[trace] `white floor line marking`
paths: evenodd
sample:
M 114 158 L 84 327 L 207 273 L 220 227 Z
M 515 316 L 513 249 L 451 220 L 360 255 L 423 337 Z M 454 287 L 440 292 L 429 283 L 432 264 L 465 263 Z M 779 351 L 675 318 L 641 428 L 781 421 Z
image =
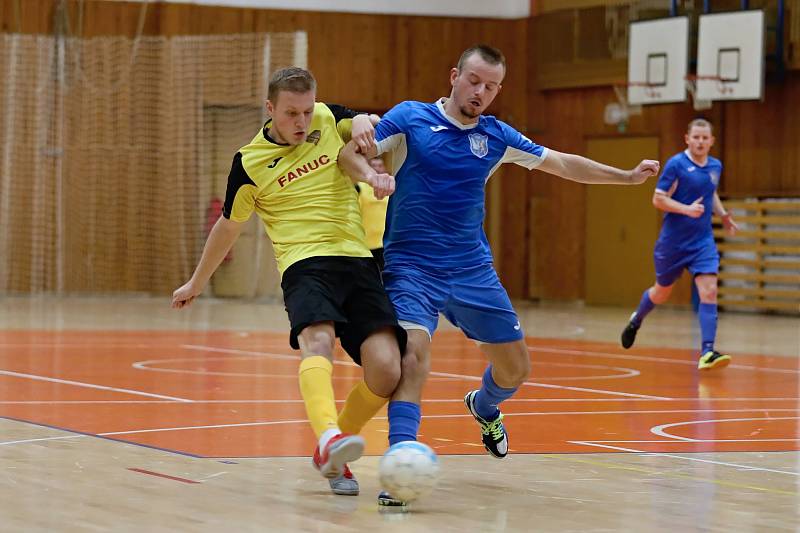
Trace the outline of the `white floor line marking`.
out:
M 579 392 L 588 392 L 598 394 L 647 399 L 664 401 L 665 400 L 670 400 L 673 398 L 659 396 L 630 393 L 600 389 L 587 388 L 557 385 L 532 382 L 526 382 L 522 384 L 535 387 L 552 388 L 564 390 L 569 390 Z
M 175 431 L 195 430 L 202 429 L 216 429 L 234 427 L 264 426 L 301 423 L 307 423 L 308 419 L 297 419 L 295 420 L 285 420 L 258 422 L 223 424 L 193 426 L 166 428 L 161 428 L 149 429 L 99 433 L 98 435 L 103 436 L 126 435 L 130 434 L 151 433 Z
M 76 435 L 72 435 L 53 437 L 48 437 L 27 439 L 21 440 L 0 442 L 0 446 L 29 443 L 47 441 L 57 440 L 74 439 L 86 437 L 90 435 L 78 434 Z
M 696 442 L 696 439 L 674 435 L 665 431 L 665 429 L 676 427 L 692 425 L 697 425 L 711 423 L 731 422 L 752 421 L 791 420 L 798 420 L 800 417 L 763 417 L 759 418 L 748 418 L 726 419 L 713 419 L 689 421 L 664 424 L 652 427 L 649 431 L 656 435 L 667 438 L 677 440 L 689 442 Z
M 0 405 L 51 405 L 110 404 L 165 404 L 188 403 L 175 400 L 4 400 L 0 400 Z M 638 398 L 568 398 L 559 399 L 545 398 L 540 399 L 518 398 L 512 398 L 505 401 L 504 404 L 523 403 L 566 403 L 582 402 L 648 402 L 653 400 Z M 799 402 L 800 398 L 717 398 L 713 399 L 697 398 L 673 398 L 669 400 L 659 400 L 659 402 L 701 402 L 705 404 L 711 402 L 775 401 L 788 402 Z M 240 399 L 238 400 L 192 400 L 191 403 L 202 404 L 262 404 L 303 403 L 302 399 Z M 779 411 L 783 409 L 775 409 L 768 407 L 757 407 L 750 409 L 726 410 L 711 408 L 694 410 L 697 412 L 756 411 Z M 422 403 L 463 403 L 463 399 L 457 398 L 455 399 L 424 399 Z M 798 409 L 787 409 L 792 412 Z M 339 404 L 345 400 L 337 400 Z
M 82 387 L 131 394 L 181 402 L 192 403 L 193 400 L 182 398 L 121 388 L 99 385 L 88 383 L 61 379 L 38 375 L 21 373 L 3 370 L 0 370 L 0 375 L 5 375 L 13 377 L 35 380 Z
M 131 364 L 135 369 L 167 373 L 243 377 L 296 378 L 296 374 L 268 374 L 252 372 L 227 372 L 204 370 L 194 370 L 187 368 L 162 368 L 156 365 L 175 363 L 192 363 L 235 360 L 236 359 L 245 360 L 257 357 L 285 358 L 298 359 L 300 357 L 262 352 L 257 354 L 253 353 L 241 355 L 237 357 L 205 357 L 201 359 L 193 358 L 167 358 L 138 361 Z M 575 381 L 591 379 L 621 379 L 633 377 L 640 375 L 638 370 L 627 368 L 602 365 L 547 363 L 548 365 L 572 368 L 586 368 L 618 371 L 620 374 L 615 374 L 584 376 L 570 376 L 546 378 L 539 378 L 543 381 Z M 336 363 L 343 365 L 354 366 L 350 361 L 340 361 Z M 342 377 L 338 379 L 361 379 L 353 377 Z
M 707 463 L 733 467 L 738 469 L 759 471 L 776 473 L 796 476 L 800 476 L 800 473 L 745 465 L 738 464 L 684 456 L 667 453 L 655 452 L 648 452 L 634 449 L 595 443 L 594 441 L 568 441 L 569 443 L 611 449 L 626 452 L 640 454 L 645 454 L 649 456 L 658 456 L 697 462 Z
M 308 423 L 306 419 L 300 420 L 286 420 L 259 422 L 224 424 L 165 428 L 160 428 L 99 433 L 95 435 L 91 434 L 86 434 L 63 436 L 39 438 L 12 441 L 0 442 L 0 446 L 7 445 L 46 441 L 99 436 L 110 436 L 134 434 L 192 430 L 203 429 L 215 429 L 232 427 L 263 426 L 300 423 Z
M 524 382 L 522 385 L 533 387 L 537 387 L 564 390 L 568 390 L 580 392 L 588 392 L 598 394 L 640 398 L 651 400 L 669 400 L 670 398 L 648 395 L 604 390 L 560 385 L 532 382 Z M 431 371 L 429 375 L 434 375 L 442 377 L 446 377 L 457 378 L 470 381 L 481 381 L 482 377 L 462 375 L 458 374 Z
M 232 427 L 249 427 L 307 423 L 307 419 L 284 420 L 223 424 L 132 430 L 98 433 L 97 436 L 109 436 L 178 431 L 210 429 L 218 429 Z M 711 463 L 748 468 L 744 466 L 672 455 L 618 447 L 599 443 L 677 443 L 682 441 L 673 440 L 661 441 L 567 441 L 574 444 L 601 447 L 636 453 L 665 456 Z M 55 440 L 75 439 L 95 435 L 82 434 L 74 435 L 48 437 L 0 442 L 0 446 Z M 608 414 L 601 412 L 561 412 L 539 413 L 534 412 L 530 413 L 508 413 L 510 417 L 521 416 L 538 416 L 576 414 Z M 792 442 L 800 439 L 746 439 L 742 440 L 696 441 L 697 442 Z M 472 414 L 425 415 L 422 419 L 457 418 L 471 418 Z M 374 417 L 374 420 L 387 420 L 387 416 Z M 800 417 L 790 417 L 795 420 Z M 751 469 L 764 469 L 754 467 Z M 789 473 L 781 471 L 776 471 L 782 473 Z M 387 430 L 377 430 L 385 432 Z
M 271 374 L 252 372 L 222 372 L 206 370 L 193 370 L 186 368 L 162 368 L 149 365 L 175 363 L 202 363 L 218 361 L 249 360 L 253 359 L 254 355 L 246 355 L 242 356 L 224 357 L 182 358 L 154 359 L 134 362 L 131 365 L 134 369 L 155 372 L 189 375 L 224 376 L 231 377 L 258 378 L 289 379 L 297 379 L 296 371 L 286 374 Z M 360 380 L 361 376 L 333 376 L 333 379 L 346 380 Z M 267 357 L 271 357 L 274 354 L 263 354 Z
M 618 367 L 603 365 L 596 365 L 580 363 L 566 363 L 540 362 L 532 361 L 534 367 L 539 366 L 594 369 L 607 370 L 611 370 L 621 372 L 618 374 L 596 375 L 580 376 L 572 376 L 545 378 L 537 378 L 542 381 L 566 381 L 571 380 L 573 381 L 591 379 L 622 379 L 634 377 L 641 375 L 640 371 L 635 369 L 624 367 Z
M 796 442 L 800 441 L 800 438 L 770 439 L 755 438 L 751 439 L 698 439 L 690 441 L 693 443 L 728 443 L 751 442 Z M 595 443 L 623 444 L 644 443 L 677 444 L 685 444 L 686 441 L 671 439 L 665 440 L 600 440 L 584 441 Z
M 183 344 L 179 347 L 191 350 L 204 351 L 222 353 L 246 355 L 291 360 L 299 360 L 301 355 L 282 354 L 259 351 L 245 350 L 227 348 L 223 348 L 201 345 L 195 345 Z M 347 361 L 334 361 L 343 364 L 355 364 Z
M 527 346 L 529 351 L 543 353 L 558 353 L 576 355 L 583 355 L 616 359 L 629 360 L 634 360 L 696 366 L 697 362 L 694 360 L 686 360 L 665 358 L 661 357 L 629 355 L 604 352 L 565 349 L 557 348 L 543 348 L 531 346 Z M 754 371 L 758 371 L 778 373 L 800 374 L 800 370 L 794 369 L 781 369 L 766 367 L 761 367 L 746 365 L 731 364 L 726 368 Z
M 538 387 L 581 392 L 587 392 L 597 394 L 627 397 L 643 398 L 653 400 L 668 400 L 669 398 L 658 396 L 646 395 L 605 390 L 542 383 L 532 382 L 525 382 L 523 385 L 534 387 Z M 224 353 L 232 353 L 250 355 L 255 355 L 284 358 L 294 358 L 298 360 L 299 356 L 289 356 L 282 354 L 272 354 L 261 352 L 237 350 L 231 349 L 207 347 L 200 345 L 182 345 L 182 347 L 190 349 L 212 351 Z M 481 381 L 483 377 L 431 371 L 429 375 L 433 376 L 453 378 L 471 381 Z M 334 361 L 335 364 L 347 364 L 353 366 L 353 363 L 338 361 Z

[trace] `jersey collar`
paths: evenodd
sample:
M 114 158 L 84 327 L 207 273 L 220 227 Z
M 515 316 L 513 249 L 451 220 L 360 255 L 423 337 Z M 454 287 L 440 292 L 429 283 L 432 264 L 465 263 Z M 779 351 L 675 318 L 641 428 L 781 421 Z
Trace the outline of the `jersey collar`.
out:
M 708 165 L 709 161 L 709 157 L 707 155 L 706 164 L 704 165 L 699 163 L 692 158 L 690 151 L 687 149 L 683 151 L 685 155 L 689 161 L 698 167 L 703 168 L 704 168 Z
M 442 116 L 449 122 L 458 128 L 462 130 L 466 130 L 475 128 L 479 124 L 480 120 L 473 124 L 462 124 L 461 122 L 447 114 L 444 108 L 444 103 L 448 100 L 445 96 L 436 101 L 436 106 Z
M 291 146 L 287 143 L 279 143 L 268 134 L 269 126 L 272 120 L 270 118 L 265 124 L 262 129 L 262 133 L 265 139 L 266 140 L 271 143 L 280 146 Z

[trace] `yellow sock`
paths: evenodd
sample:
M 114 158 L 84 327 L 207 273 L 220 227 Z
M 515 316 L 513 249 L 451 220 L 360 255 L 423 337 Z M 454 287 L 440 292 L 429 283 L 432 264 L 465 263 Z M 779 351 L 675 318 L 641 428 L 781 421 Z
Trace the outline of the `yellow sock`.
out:
M 356 434 L 360 433 L 365 424 L 389 401 L 389 397 L 381 397 L 373 393 L 363 380 L 352 389 L 348 396 L 338 419 L 338 425 L 342 432 Z
M 301 392 L 305 405 L 308 419 L 318 439 L 327 430 L 337 428 L 337 413 L 332 382 L 332 376 L 333 364 L 323 356 L 312 356 L 302 360 L 299 369 L 299 383 Z

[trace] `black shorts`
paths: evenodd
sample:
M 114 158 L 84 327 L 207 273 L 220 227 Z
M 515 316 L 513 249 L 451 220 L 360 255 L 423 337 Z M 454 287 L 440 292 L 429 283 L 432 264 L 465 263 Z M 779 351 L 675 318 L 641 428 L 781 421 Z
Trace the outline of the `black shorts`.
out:
M 360 348 L 365 339 L 377 330 L 388 326 L 395 329 L 401 356 L 405 350 L 407 336 L 405 330 L 399 326 L 394 309 L 383 287 L 377 265 L 372 257 L 361 258 L 333 256 L 308 258 L 293 264 L 284 272 L 281 284 L 291 327 L 290 344 L 294 349 L 299 349 L 298 336 L 303 329 L 315 323 L 330 321 L 334 322 L 336 335 L 347 353 L 357 364 L 361 364 Z
M 380 272 L 382 272 L 384 268 L 385 264 L 384 257 L 384 251 L 383 246 L 379 248 L 373 249 L 370 250 L 376 263 L 378 266 Z

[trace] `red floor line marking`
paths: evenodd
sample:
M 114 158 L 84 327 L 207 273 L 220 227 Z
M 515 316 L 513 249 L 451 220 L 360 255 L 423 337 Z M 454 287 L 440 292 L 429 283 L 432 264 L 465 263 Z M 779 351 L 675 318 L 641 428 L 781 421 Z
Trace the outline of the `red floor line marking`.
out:
M 130 468 L 130 467 L 126 469 L 139 473 L 151 475 L 168 479 L 185 483 L 194 484 L 198 484 L 203 482 L 168 475 L 155 472 L 137 468 Z

